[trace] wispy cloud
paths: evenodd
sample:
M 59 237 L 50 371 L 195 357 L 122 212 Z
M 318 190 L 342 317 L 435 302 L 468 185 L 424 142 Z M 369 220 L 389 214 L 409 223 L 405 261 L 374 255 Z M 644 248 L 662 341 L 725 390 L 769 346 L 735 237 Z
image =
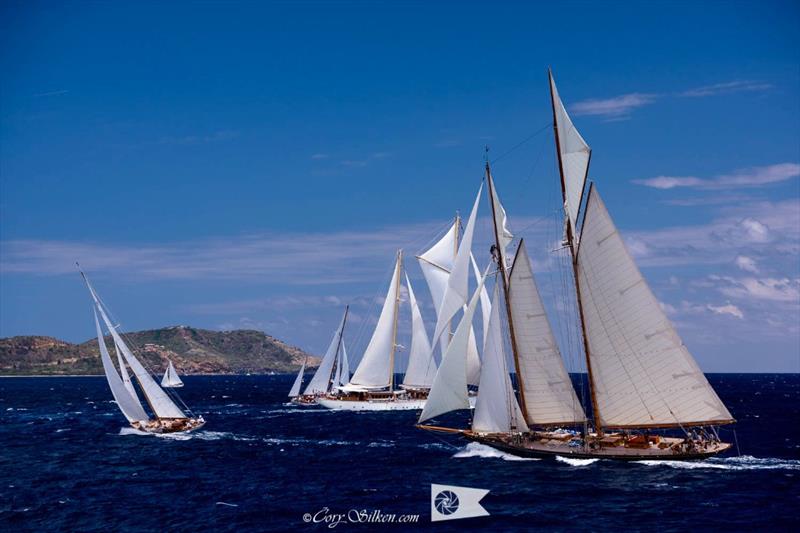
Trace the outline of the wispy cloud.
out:
M 752 273 L 759 273 L 759 270 L 755 260 L 749 257 L 740 255 L 736 257 L 735 262 L 737 267 L 742 270 Z
M 322 160 L 327 159 L 329 158 L 329 154 L 325 153 L 315 153 L 310 156 L 310 159 L 315 160 Z
M 765 82 L 749 80 L 735 80 L 729 82 L 719 83 L 690 89 L 681 93 L 680 96 L 687 97 L 703 97 L 726 93 L 741 92 L 756 92 L 765 91 L 773 88 L 773 85 Z
M 159 144 L 172 145 L 182 145 L 187 146 L 204 144 L 225 141 L 234 139 L 239 136 L 239 132 L 235 130 L 220 130 L 209 134 L 201 135 L 190 135 L 177 137 L 175 136 L 166 136 L 159 139 Z
M 576 116 L 587 115 L 603 116 L 612 119 L 616 119 L 627 118 L 632 111 L 636 109 L 653 103 L 659 96 L 655 94 L 639 93 L 631 93 L 605 99 L 589 99 L 578 102 L 570 106 L 569 111 Z
M 664 175 L 651 178 L 631 180 L 633 183 L 653 188 L 664 190 L 678 188 L 689 188 L 711 190 L 742 188 L 751 188 L 786 181 L 800 175 L 800 164 L 794 163 L 782 163 L 772 165 L 742 169 L 736 171 L 730 174 L 719 175 L 712 178 L 701 178 L 693 176 L 668 176 Z
M 31 95 L 32 97 L 36 98 L 43 97 L 56 96 L 63 95 L 69 93 L 69 90 L 57 90 L 53 91 L 45 92 Z
M 709 310 L 716 314 L 725 315 L 729 315 L 735 317 L 739 319 L 743 319 L 744 315 L 742 311 L 735 305 L 728 303 L 721 306 L 715 306 L 710 304 L 706 305 Z

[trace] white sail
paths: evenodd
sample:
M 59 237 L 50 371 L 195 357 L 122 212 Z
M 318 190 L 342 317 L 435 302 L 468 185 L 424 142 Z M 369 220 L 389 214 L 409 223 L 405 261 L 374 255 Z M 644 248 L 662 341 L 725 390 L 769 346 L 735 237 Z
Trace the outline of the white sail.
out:
M 491 316 L 489 322 L 488 334 L 485 344 L 483 355 L 483 364 L 478 395 L 476 403 L 472 426 L 473 431 L 483 433 L 493 433 L 519 431 L 524 432 L 528 429 L 513 390 L 505 352 L 501 326 L 499 283 L 496 283 L 493 298 Z
M 121 351 L 115 341 L 114 343 L 115 351 L 122 378 L 123 383 L 130 394 L 134 398 L 139 402 L 138 396 L 131 380 L 122 356 Z
M 179 377 L 171 361 L 169 361 L 168 367 L 166 370 L 161 382 L 161 387 L 179 387 L 183 385 L 182 381 Z
M 306 368 L 307 358 L 305 358 L 301 366 L 290 390 L 288 397 L 293 398 L 299 396 L 305 369 Z
M 368 345 L 356 370 L 351 379 L 350 384 L 353 388 L 378 389 L 389 387 L 392 381 L 393 366 L 393 356 L 395 348 L 395 339 L 399 292 L 399 279 L 401 267 L 401 257 L 399 253 L 394 271 L 378 322 Z
M 432 385 L 437 369 L 425 327 L 410 280 L 406 274 L 406 281 L 412 320 L 412 338 L 408 364 L 404 377 L 403 384 L 411 387 L 428 388 Z
M 481 292 L 480 303 L 481 304 L 483 332 L 483 341 L 485 345 L 488 334 L 488 330 L 492 307 L 492 305 L 485 287 L 485 285 Z M 474 256 L 471 256 L 471 262 L 476 282 L 479 282 L 481 277 L 480 271 Z
M 510 276 L 509 299 L 514 328 L 521 387 L 525 403 L 528 424 L 543 425 L 573 424 L 585 421 L 583 409 L 576 395 L 556 342 L 536 285 L 531 264 L 524 242 L 520 242 Z
M 468 343 L 467 348 L 467 380 L 469 385 L 478 386 L 480 379 L 481 367 L 481 363 L 478 351 L 477 342 L 474 331 L 474 327 L 470 326 Z M 464 310 L 465 312 L 468 306 L 464 306 Z
M 439 307 L 440 311 L 437 317 L 437 322 L 433 338 L 435 344 L 448 326 L 450 321 L 455 315 L 466 304 L 469 297 L 469 290 L 468 285 L 472 242 L 476 218 L 483 184 L 481 184 L 471 212 L 448 279 L 448 283 L 441 303 Z
M 187 418 L 183 412 L 158 385 L 149 373 L 132 353 L 112 324 L 92 287 L 86 281 L 89 287 L 97 308 L 107 328 L 112 335 L 114 340 L 137 379 L 148 402 L 158 418 Z
M 482 278 L 456 330 L 439 367 L 419 421 L 421 422 L 450 411 L 469 408 L 469 404 L 467 384 L 467 360 L 466 356 L 472 321 L 480 296 L 480 291 L 484 285 L 489 266 Z
M 565 207 L 575 240 L 577 241 L 577 221 L 581 203 L 591 155 L 591 149 L 574 126 L 559 96 L 552 74 L 550 72 L 550 81 L 556 130 L 564 183 Z
M 350 380 L 349 362 L 346 350 L 344 339 L 342 339 L 341 347 L 340 360 L 340 366 L 339 364 L 340 371 L 338 377 L 338 383 L 340 386 L 344 386 L 348 384 Z
M 95 310 L 94 316 L 101 359 L 105 374 L 113 396 L 120 409 L 129 422 L 142 421 L 147 421 L 149 418 L 138 399 L 130 394 L 114 367 L 106 346 L 96 312 Z
M 447 286 L 457 249 L 457 234 L 458 218 L 448 232 L 429 249 L 417 257 L 431 295 L 437 318 L 440 314 L 441 306 Z M 442 335 L 439 340 L 441 354 L 445 353 L 449 340 L 449 336 Z
M 495 232 L 496 242 L 500 243 L 499 253 L 506 268 L 508 268 L 510 265 L 507 259 L 507 248 L 513 239 L 513 235 L 507 227 L 507 217 L 506 212 L 499 199 L 494 184 L 494 180 L 490 180 L 492 207 L 492 211 L 494 219 L 493 227 Z
M 326 352 L 322 359 L 318 368 L 304 391 L 304 395 L 325 394 L 330 390 L 333 374 L 334 367 L 341 342 L 341 338 L 345 324 L 348 310 L 346 309 L 339 326 L 333 336 Z
M 590 187 L 581 239 L 577 257 L 578 277 L 595 392 L 599 413 L 599 424 L 604 427 L 627 427 L 672 426 L 732 422 L 732 417 L 711 386 L 667 318 L 626 248 L 595 187 Z

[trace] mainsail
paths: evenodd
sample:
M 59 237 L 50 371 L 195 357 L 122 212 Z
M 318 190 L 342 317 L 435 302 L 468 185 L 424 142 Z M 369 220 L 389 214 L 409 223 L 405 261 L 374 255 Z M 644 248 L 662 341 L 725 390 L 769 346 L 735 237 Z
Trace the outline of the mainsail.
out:
M 576 231 L 578 218 L 591 156 L 591 149 L 574 126 L 560 98 L 551 71 L 549 75 L 558 156 L 562 174 L 562 184 L 565 206 L 573 238 L 577 241 Z
M 637 427 L 674 427 L 685 425 L 732 423 L 732 417 L 711 386 L 669 321 L 629 253 L 596 188 L 592 186 L 589 191 L 580 244 L 577 253 L 577 280 L 583 304 L 584 322 L 597 407 L 596 421 L 599 426 L 614 428 Z
M 499 281 L 495 286 L 487 337 L 484 344 L 483 361 L 479 390 L 473 419 L 472 428 L 474 432 L 492 433 L 518 431 L 523 432 L 528 430 L 522 413 L 515 397 L 510 378 L 504 346 L 501 326 Z
M 303 395 L 325 394 L 330 390 L 334 368 L 338 355 L 341 343 L 341 340 L 347 317 L 348 311 L 347 306 L 339 326 L 333 336 L 327 350 L 318 367 L 315 373 L 305 390 Z
M 510 276 L 509 291 L 510 310 L 513 316 L 517 354 L 520 374 L 518 378 L 522 383 L 528 425 L 555 425 L 580 423 L 585 420 L 583 409 L 576 395 L 557 345 L 536 285 L 530 260 L 523 240 L 519 245 Z
M 467 384 L 467 350 L 470 334 L 472 329 L 471 324 L 490 265 L 484 274 L 456 330 L 439 367 L 419 421 L 421 422 L 450 411 L 469 408 L 469 402 Z
M 399 300 L 400 274 L 402 267 L 402 253 L 398 252 L 396 263 L 389 287 L 378 322 L 368 345 L 356 370 L 349 383 L 353 389 L 379 389 L 391 387 L 393 381 L 394 363 L 394 355 L 396 347 L 396 330 Z
M 305 369 L 307 361 L 307 358 L 305 358 L 300 368 L 296 378 L 289 392 L 288 397 L 293 398 L 299 396 Z
M 179 387 L 183 385 L 182 381 L 178 375 L 171 361 L 169 361 L 168 367 L 166 370 L 161 382 L 161 387 Z
M 96 310 L 94 316 L 101 359 L 105 375 L 113 396 L 120 409 L 129 422 L 142 421 L 146 421 L 150 418 L 145 412 L 141 404 L 136 396 L 131 394 L 116 371 L 109 355 L 98 319 Z
M 433 357 L 433 353 L 421 314 L 410 280 L 406 274 L 406 283 L 408 291 L 412 322 L 412 338 L 407 369 L 404 376 L 403 386 L 419 388 L 430 388 L 436 373 L 437 368 Z

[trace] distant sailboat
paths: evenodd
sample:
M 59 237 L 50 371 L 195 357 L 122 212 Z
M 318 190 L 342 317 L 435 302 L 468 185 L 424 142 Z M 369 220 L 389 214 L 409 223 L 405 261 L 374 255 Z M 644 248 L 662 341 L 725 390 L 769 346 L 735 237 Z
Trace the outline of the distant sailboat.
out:
M 161 386 L 168 388 L 179 388 L 184 386 L 184 384 L 176 372 L 172 362 L 170 360 L 168 366 L 161 381 Z
M 520 243 L 510 270 L 505 256 L 510 234 L 506 227 L 506 216 L 496 192 L 488 161 L 486 171 L 495 237 L 493 255 L 498 268 L 476 408 L 470 430 L 420 425 L 425 430 L 458 433 L 467 438 L 519 456 L 563 456 L 581 458 L 644 459 L 695 459 L 726 452 L 732 445 L 720 441 L 716 426 L 735 422 L 678 336 L 634 262 L 593 184 L 588 189 L 582 224 L 578 225 L 591 151 L 574 126 L 559 97 L 551 73 L 550 84 L 555 136 L 565 214 L 565 246 L 570 249 L 580 325 L 587 364 L 594 425 L 592 429 L 569 379 L 538 292 L 524 242 Z M 467 395 L 465 367 L 459 364 L 446 375 L 443 361 L 419 423 L 464 405 Z M 507 367 L 502 331 L 508 330 L 519 390 L 514 392 Z M 571 425 L 583 428 L 579 433 L 557 430 Z M 682 436 L 659 435 L 660 430 L 680 431 Z M 498 309 L 504 299 L 507 313 L 502 317 Z
M 332 338 L 328 348 L 312 378 L 302 394 L 300 393 L 304 373 L 307 361 L 302 364 L 289 395 L 292 403 L 305 406 L 317 404 L 320 397 L 329 392 L 343 380 L 349 379 L 349 372 L 343 338 L 343 334 L 350 306 L 346 306 L 342 319 Z
M 188 432 L 199 428 L 205 424 L 205 420 L 201 417 L 190 416 L 176 404 L 173 398 L 158 385 L 150 373 L 135 356 L 111 322 L 105 308 L 85 274 L 81 271 L 82 276 L 91 295 L 94 305 L 94 319 L 104 373 L 116 403 L 132 427 L 139 430 L 154 433 Z M 110 357 L 100 323 L 98 313 L 112 337 L 120 369 L 118 374 Z M 126 368 L 126 364 L 131 369 L 154 416 L 148 415 L 141 403 L 131 381 Z

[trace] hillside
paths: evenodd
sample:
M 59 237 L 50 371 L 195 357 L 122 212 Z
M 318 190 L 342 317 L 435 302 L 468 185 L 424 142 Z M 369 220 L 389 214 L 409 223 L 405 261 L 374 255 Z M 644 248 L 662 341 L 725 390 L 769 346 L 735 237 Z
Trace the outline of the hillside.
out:
M 306 356 L 305 352 L 261 332 L 252 330 L 213 331 L 183 326 L 128 333 L 124 336 L 138 357 L 155 372 L 164 372 L 167 359 L 171 360 L 180 374 L 235 374 L 297 371 Z M 97 341 L 93 339 L 80 344 L 73 344 L 50 337 L 40 336 L 21 336 L 0 339 L 0 375 L 38 375 L 103 374 Z M 113 343 L 109 335 L 105 341 L 114 359 Z M 319 358 L 309 356 L 309 366 L 318 366 Z

